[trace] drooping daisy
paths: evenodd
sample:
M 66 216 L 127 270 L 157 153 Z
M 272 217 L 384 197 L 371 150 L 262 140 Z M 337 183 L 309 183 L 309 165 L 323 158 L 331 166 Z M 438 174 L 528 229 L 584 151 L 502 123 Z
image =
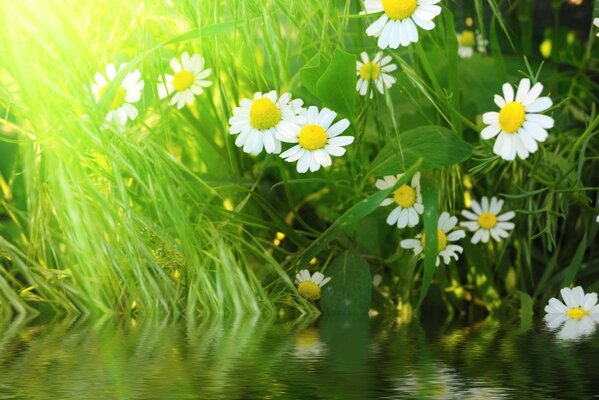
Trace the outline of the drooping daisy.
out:
M 453 216 L 446 212 L 444 212 L 439 216 L 437 235 L 438 233 L 438 254 L 436 260 L 436 266 L 439 266 L 441 257 L 443 260 L 444 264 L 448 265 L 453 257 L 457 261 L 459 257 L 458 254 L 463 252 L 463 247 L 449 243 L 457 241 L 465 237 L 465 232 L 462 230 L 456 230 L 452 231 L 458 221 L 457 217 Z M 400 246 L 405 249 L 413 249 L 414 254 L 417 255 L 423 251 L 426 239 L 424 234 L 418 234 L 415 239 L 405 239 L 400 242 Z
M 319 272 L 315 272 L 312 276 L 307 269 L 303 269 L 296 276 L 295 284 L 296 284 L 298 288 L 298 292 L 304 297 L 309 300 L 316 300 L 320 298 L 321 290 L 322 287 L 332 279 L 329 277 L 325 278 L 323 274 Z
M 106 123 L 114 123 L 119 129 L 123 130 L 128 120 L 134 120 L 138 115 L 138 110 L 132 105 L 140 100 L 142 92 L 144 86 L 144 82 L 141 78 L 141 71 L 137 69 L 126 75 L 113 97 L 109 107 L 109 110 L 105 118 Z M 113 64 L 108 64 L 105 69 L 106 76 L 99 72 L 95 74 L 95 82 L 91 84 L 91 89 L 98 104 L 104 96 L 110 85 L 117 75 L 127 64 L 121 64 L 118 68 L 118 72 Z
M 585 294 L 582 287 L 578 286 L 572 289 L 568 288 L 561 289 L 561 294 L 564 304 L 556 298 L 551 298 L 545 309 L 546 314 L 545 319 L 548 327 L 553 330 L 558 328 L 563 325 L 557 336 L 564 339 L 575 339 L 589 334 L 593 331 L 595 324 L 599 323 L 599 305 L 597 305 L 597 293 L 589 293 Z
M 204 69 L 205 62 L 203 57 L 198 54 L 194 54 L 190 57 L 188 53 L 184 52 L 181 56 L 181 62 L 176 58 L 172 58 L 170 62 L 174 75 L 167 74 L 159 77 L 158 88 L 159 99 L 163 99 L 173 94 L 169 102 L 170 105 L 176 105 L 178 109 L 182 109 L 186 104 L 193 104 L 195 95 L 201 95 L 204 91 L 203 87 L 208 87 L 212 85 L 211 81 L 205 80 L 211 73 L 211 69 Z
M 553 118 L 538 113 L 549 109 L 553 103 L 549 97 L 539 97 L 543 89 L 542 83 L 536 83 L 531 89 L 531 83 L 529 79 L 525 78 L 520 81 L 514 98 L 514 88 L 508 83 L 503 84 L 503 97 L 495 95 L 494 100 L 496 104 L 500 108 L 500 112 L 488 112 L 483 115 L 483 122 L 488 126 L 481 131 L 482 138 L 487 140 L 499 135 L 494 145 L 493 152 L 505 160 L 511 161 L 515 159 L 516 155 L 522 159 L 526 159 L 531 154 L 538 150 L 538 142 L 544 142 L 548 135 L 546 130 L 554 126 Z
M 470 30 L 465 30 L 461 33 L 457 34 L 458 46 L 458 55 L 462 58 L 470 58 L 474 53 L 474 48 L 476 45 L 476 41 L 474 32 Z
M 386 221 L 388 225 L 397 225 L 398 228 L 413 227 L 417 225 L 419 221 L 419 214 L 422 214 L 424 210 L 422 203 L 422 199 L 420 191 L 420 173 L 416 173 L 413 177 L 410 185 L 405 184 L 394 191 L 393 197 L 385 199 L 381 202 L 381 206 L 387 206 L 394 203 L 397 205 L 389 215 Z M 380 190 L 384 190 L 394 186 L 403 175 L 402 173 L 396 176 L 386 176 L 382 179 L 376 181 L 375 186 Z
M 480 205 L 474 200 L 471 201 L 471 206 L 474 213 L 468 210 L 463 210 L 462 215 L 471 221 L 460 222 L 460 226 L 467 228 L 472 232 L 475 232 L 471 240 L 474 245 L 480 241 L 486 244 L 491 236 L 497 242 L 509 236 L 508 231 L 513 229 L 516 226 L 511 222 L 506 222 L 515 217 L 515 212 L 511 211 L 498 215 L 504 203 L 503 200 L 492 197 L 490 203 L 488 197 L 483 197 Z
M 378 37 L 378 47 L 382 49 L 389 47 L 396 50 L 400 45 L 405 47 L 418 41 L 418 33 L 417 26 L 426 30 L 431 30 L 436 26 L 432 19 L 441 13 L 441 7 L 436 5 L 441 0 L 364 0 L 365 11 L 360 14 L 383 13 L 376 21 L 367 28 L 366 33 L 369 36 Z
M 361 61 L 357 61 L 357 70 L 358 80 L 356 89 L 363 97 L 367 94 L 369 87 L 369 83 L 372 82 L 380 93 L 384 95 L 384 90 L 390 88 L 397 80 L 389 74 L 397 69 L 397 65 L 391 63 L 391 56 L 382 57 L 382 52 L 377 52 L 372 61 L 370 61 L 367 52 L 361 52 Z M 369 97 L 373 98 L 373 92 L 371 92 Z
M 243 147 L 244 152 L 256 155 L 264 149 L 268 154 L 279 154 L 281 150 L 281 143 L 277 136 L 282 135 L 291 137 L 297 134 L 304 119 L 301 115 L 304 110 L 302 106 L 304 102 L 300 99 L 291 100 L 290 93 L 285 93 L 278 97 L 276 90 L 265 94 L 258 92 L 254 94 L 253 100 L 245 99 L 241 101 L 241 106 L 233 109 L 233 115 L 229 120 L 231 134 L 238 135 L 235 141 L 236 146 Z
M 278 132 L 279 139 L 284 142 L 297 144 L 280 155 L 288 162 L 297 161 L 297 171 L 304 174 L 308 169 L 312 172 L 319 170 L 321 166 L 327 167 L 332 164 L 331 156 L 342 156 L 347 151 L 342 147 L 353 143 L 355 137 L 351 136 L 338 136 L 348 128 L 350 124 L 347 119 L 343 119 L 331 125 L 338 114 L 325 107 L 319 111 L 317 107 L 312 106 L 304 113 L 305 119 L 305 123 L 298 131 L 287 130 Z

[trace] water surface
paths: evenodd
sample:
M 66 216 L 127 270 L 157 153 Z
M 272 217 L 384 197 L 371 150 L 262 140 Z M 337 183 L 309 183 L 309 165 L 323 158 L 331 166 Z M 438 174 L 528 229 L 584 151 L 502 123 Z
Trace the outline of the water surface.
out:
M 586 399 L 599 398 L 599 331 L 577 342 L 560 341 L 541 324 L 526 328 L 488 320 L 474 324 L 454 323 L 448 324 L 413 322 L 406 323 L 380 318 L 351 319 L 322 317 L 317 321 L 272 322 L 261 319 L 244 319 L 226 322 L 204 321 L 163 322 L 149 321 L 65 321 L 42 324 L 16 322 L 0 325 L 0 399 L 339 399 L 558 399 L 567 398 Z

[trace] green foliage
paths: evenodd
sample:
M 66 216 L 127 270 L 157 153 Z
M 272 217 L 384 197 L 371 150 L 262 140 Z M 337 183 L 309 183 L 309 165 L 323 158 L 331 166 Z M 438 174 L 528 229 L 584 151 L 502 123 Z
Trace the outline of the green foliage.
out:
M 372 278 L 369 265 L 365 260 L 358 255 L 349 251 L 345 251 L 337 256 L 333 260 L 327 269 L 327 274 L 331 279 L 330 283 L 324 286 L 322 290 L 322 307 L 325 314 L 335 314 L 346 315 L 350 314 L 366 316 L 370 307 L 372 291 Z

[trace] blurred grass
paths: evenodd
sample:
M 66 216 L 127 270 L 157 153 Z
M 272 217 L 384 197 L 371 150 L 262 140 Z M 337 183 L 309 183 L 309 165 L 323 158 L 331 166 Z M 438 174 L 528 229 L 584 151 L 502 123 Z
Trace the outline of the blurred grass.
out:
M 398 82 L 385 97 L 361 98 L 346 112 L 358 141 L 331 169 L 300 177 L 275 156 L 248 157 L 236 148 L 227 131 L 232 107 L 256 91 L 290 91 L 310 104 L 322 103 L 301 72 L 311 59 L 328 61 L 338 48 L 354 54 L 376 51 L 376 42 L 363 33 L 373 17 L 359 17 L 359 1 L 320 2 L 311 0 L 179 1 L 172 8 L 164 1 L 93 1 L 61 0 L 15 2 L 0 0 L 0 74 L 1 146 L 0 312 L 58 312 L 146 314 L 315 313 L 315 308 L 297 296 L 289 277 L 317 256 L 315 268 L 325 268 L 334 255 L 348 248 L 360 253 L 384 280 L 378 291 L 399 306 L 414 303 L 431 283 L 432 294 L 422 303 L 454 313 L 500 312 L 524 291 L 542 304 L 562 284 L 585 282 L 590 290 L 599 290 L 599 254 L 595 248 L 598 187 L 597 40 L 591 30 L 574 30 L 575 42 L 565 39 L 570 28 L 557 24 L 546 28 L 554 42 L 552 55 L 545 61 L 538 51 L 535 12 L 531 0 L 515 6 L 506 1 L 446 2 L 433 32 L 421 32 L 421 43 L 389 53 L 402 68 L 395 74 Z M 445 126 L 476 147 L 471 161 L 437 170 L 434 176 L 440 211 L 459 212 L 464 206 L 464 196 L 504 195 L 510 208 L 519 211 L 516 229 L 504 243 L 473 247 L 464 241 L 465 255 L 456 266 L 434 269 L 432 277 L 399 246 L 399 240 L 413 235 L 417 230 L 400 232 L 385 225 L 383 209 L 345 220 L 345 213 L 373 192 L 372 162 L 385 143 L 400 140 L 402 132 L 428 124 Z M 540 152 L 525 162 L 505 163 L 493 156 L 489 142 L 479 142 L 480 114 L 495 109 L 492 100 L 503 83 L 538 74 L 556 105 L 551 112 L 557 123 Z M 99 129 L 108 104 L 96 104 L 86 88 L 106 64 L 124 62 L 141 70 L 146 86 L 138 107 L 140 115 L 124 134 Z M 214 85 L 191 107 L 178 111 L 157 100 L 156 77 L 168 70 L 168 61 L 183 51 L 198 52 L 206 58 Z M 464 16 L 475 17 L 475 27 L 490 37 L 490 54 L 462 61 L 457 57 L 455 32 L 465 29 Z M 277 231 L 286 237 L 277 247 L 272 242 Z

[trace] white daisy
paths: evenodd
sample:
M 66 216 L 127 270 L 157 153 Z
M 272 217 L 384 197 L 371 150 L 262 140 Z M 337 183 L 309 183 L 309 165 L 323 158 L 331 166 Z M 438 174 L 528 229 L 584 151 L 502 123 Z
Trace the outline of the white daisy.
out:
M 471 58 L 474 53 L 474 48 L 476 45 L 476 41 L 474 32 L 469 30 L 465 30 L 461 33 L 457 34 L 458 46 L 458 55 L 462 58 Z
M 488 197 L 483 197 L 480 205 L 474 200 L 471 201 L 471 206 L 474 212 L 463 210 L 462 215 L 471 221 L 460 222 L 460 226 L 468 229 L 474 233 L 471 241 L 474 245 L 480 241 L 486 244 L 491 236 L 497 242 L 509 236 L 508 231 L 514 229 L 515 225 L 511 222 L 506 222 L 515 217 L 515 213 L 511 211 L 498 215 L 505 201 L 492 197 L 490 203 Z
M 419 215 L 424 211 L 420 189 L 420 173 L 416 173 L 413 177 L 410 185 L 405 184 L 394 191 L 393 197 L 385 199 L 381 202 L 381 206 L 387 206 L 394 203 L 397 205 L 389 215 L 386 221 L 388 225 L 397 225 L 398 228 L 413 227 L 417 225 L 419 221 Z M 395 176 L 386 176 L 382 179 L 376 181 L 375 186 L 380 190 L 384 190 L 396 185 L 397 181 L 404 175 L 402 174 Z
M 307 269 L 303 269 L 296 276 L 295 284 L 296 284 L 298 288 L 298 292 L 304 297 L 309 300 L 316 300 L 320 298 L 321 288 L 332 279 L 329 277 L 325 278 L 323 274 L 319 272 L 315 272 L 312 276 Z
M 554 127 L 554 121 L 551 117 L 537 113 L 547 110 L 553 105 L 550 97 L 539 97 L 543 89 L 542 83 L 537 83 L 531 88 L 531 81 L 525 78 L 520 81 L 514 98 L 514 88 L 508 83 L 503 84 L 503 97 L 495 95 L 494 101 L 499 108 L 500 112 L 488 112 L 483 115 L 483 122 L 488 126 L 480 132 L 483 139 L 488 140 L 498 135 L 492 151 L 507 161 L 514 160 L 517 154 L 521 159 L 526 159 L 531 154 L 538 150 L 538 142 L 544 142 L 548 135 L 546 130 Z
M 593 23 L 595 26 L 599 28 L 599 17 L 595 17 L 597 18 L 594 18 Z M 595 35 L 598 37 L 599 37 L 599 32 Z
M 463 247 L 449 243 L 457 241 L 465 237 L 465 232 L 461 230 L 452 231 L 458 221 L 457 217 L 453 216 L 446 212 L 443 212 L 439 217 L 437 234 L 438 232 L 438 255 L 436 261 L 436 266 L 439 266 L 441 256 L 443 259 L 444 264 L 448 265 L 453 257 L 457 261 L 459 257 L 458 254 L 463 252 Z M 425 234 L 418 234 L 415 239 L 405 239 L 400 242 L 400 246 L 405 249 L 413 249 L 415 255 L 419 254 L 423 251 L 425 242 Z
M 477 49 L 479 53 L 484 54 L 486 54 L 488 44 L 488 40 L 486 40 L 484 36 L 479 32 L 477 30 L 476 37 Z
M 257 155 L 264 149 L 267 153 L 276 154 L 281 153 L 281 143 L 277 136 L 282 135 L 291 137 L 297 134 L 304 119 L 301 115 L 304 111 L 302 99 L 291 100 L 291 94 L 285 93 L 278 97 L 276 90 L 265 94 L 257 91 L 254 95 L 253 100 L 245 99 L 241 101 L 241 106 L 233 109 L 233 115 L 229 120 L 231 134 L 238 135 L 235 141 L 236 146 L 243 147 L 244 152 Z
M 105 118 L 106 123 L 113 123 L 123 130 L 128 120 L 133 120 L 138 116 L 138 112 L 133 103 L 137 103 L 140 99 L 145 82 L 141 78 L 141 71 L 137 69 L 126 75 L 116 92 L 109 107 L 109 110 Z M 96 100 L 99 104 L 110 84 L 115 78 L 117 74 L 117 70 L 113 64 L 108 64 L 105 70 L 106 76 L 99 72 L 95 74 L 95 82 L 91 84 L 91 89 Z M 118 69 L 118 73 L 127 65 L 122 63 Z
M 326 108 L 319 111 L 317 107 L 312 106 L 304 113 L 305 123 L 298 131 L 287 130 L 278 132 L 278 138 L 284 142 L 297 144 L 280 155 L 288 162 L 297 161 L 297 171 L 304 174 L 308 169 L 312 172 L 318 171 L 321 166 L 327 167 L 332 164 L 331 156 L 342 156 L 347 151 L 342 147 L 353 143 L 355 137 L 351 136 L 338 136 L 348 128 L 350 124 L 347 119 L 343 119 L 331 125 L 338 114 Z
M 599 305 L 597 305 L 597 293 L 591 293 L 585 294 L 582 287 L 578 286 L 572 289 L 568 288 L 561 289 L 561 296 L 565 303 L 563 303 L 556 298 L 551 298 L 545 309 L 546 314 L 545 319 L 548 327 L 553 330 L 558 328 L 563 325 L 557 336 L 563 339 L 575 339 L 590 334 L 594 329 L 596 323 L 599 323 Z
M 367 94 L 369 87 L 369 82 L 373 82 L 377 89 L 382 94 L 384 94 L 384 90 L 390 88 L 397 80 L 392 76 L 388 74 L 398 69 L 396 64 L 391 64 L 391 56 L 382 57 L 382 52 L 377 52 L 372 61 L 370 61 L 366 52 L 361 52 L 361 61 L 357 61 L 357 70 L 358 80 L 356 89 L 363 97 Z M 369 97 L 373 98 L 373 92 L 371 92 Z
M 190 57 L 188 53 L 184 52 L 181 56 L 181 62 L 176 58 L 172 58 L 170 62 L 174 75 L 167 74 L 159 77 L 158 88 L 158 93 L 160 100 L 174 94 L 168 104 L 176 105 L 178 109 L 182 109 L 186 104 L 193 104 L 195 95 L 199 95 L 204 92 L 204 88 L 212 85 L 211 81 L 205 80 L 211 73 L 211 69 L 203 69 L 205 64 L 204 58 L 198 54 L 194 54 Z
M 441 7 L 436 5 L 441 0 L 364 0 L 365 11 L 360 14 L 383 13 L 376 21 L 367 28 L 366 33 L 369 36 L 378 37 L 378 47 L 382 49 L 389 47 L 396 50 L 400 45 L 405 47 L 418 41 L 418 33 L 417 26 L 426 30 L 431 30 L 436 26 L 432 19 L 441 13 Z

